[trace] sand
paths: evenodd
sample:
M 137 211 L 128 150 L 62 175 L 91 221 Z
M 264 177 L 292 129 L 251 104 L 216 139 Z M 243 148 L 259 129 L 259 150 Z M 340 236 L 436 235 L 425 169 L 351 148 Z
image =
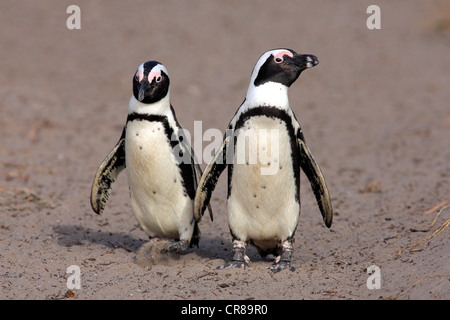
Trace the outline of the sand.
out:
M 0 298 L 9 300 L 94 299 L 174 299 L 187 300 L 256 299 L 292 300 L 303 299 L 450 299 L 449 229 L 450 201 L 450 52 L 450 5 L 444 1 L 376 1 L 381 10 L 381 29 L 367 29 L 367 8 L 374 1 L 204 1 L 198 0 L 182 1 L 21 1 L 3 0 L 0 5 L 1 44 L 0 83 Z M 318 56 L 320 65 L 304 72 L 290 90 L 290 101 L 307 141 L 326 178 L 335 210 L 332 228 L 325 228 L 306 177 L 302 174 L 302 210 L 296 234 L 294 257 L 297 270 L 274 274 L 267 269 L 274 260 L 260 258 L 254 248 L 248 250 L 252 265 L 244 270 L 214 269 L 232 256 L 226 212 L 226 173 L 221 177 L 211 202 L 215 218 L 213 222 L 206 215 L 202 221 L 200 246 L 175 257 L 161 256 L 146 236 L 131 213 L 126 174 L 120 175 L 104 212 L 100 217 L 91 210 L 88 198 L 96 168 L 118 140 L 126 118 L 132 77 L 139 64 L 150 59 L 164 63 L 170 72 L 172 103 L 182 126 L 194 134 L 194 122 L 201 121 L 203 132 L 211 128 L 223 131 L 244 98 L 252 68 L 263 51 L 282 46 Z M 73 3 L 81 8 L 81 29 L 67 29 L 67 9 Z M 71 289 L 73 273 L 66 273 L 70 266 L 78 266 L 80 287 Z M 211 142 L 203 140 L 203 149 Z

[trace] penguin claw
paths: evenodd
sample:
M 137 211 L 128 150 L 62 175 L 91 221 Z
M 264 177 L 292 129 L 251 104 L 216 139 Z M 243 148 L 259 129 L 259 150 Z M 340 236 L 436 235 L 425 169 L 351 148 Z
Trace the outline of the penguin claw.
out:
M 270 267 L 266 267 L 269 269 L 274 273 L 276 273 L 285 269 L 289 269 L 291 271 L 295 271 L 296 269 L 295 265 L 290 261 L 279 261 L 279 262 Z
M 245 243 L 243 242 L 238 240 L 234 240 L 233 243 L 233 250 L 234 254 L 232 260 L 226 263 L 221 265 L 216 268 L 221 270 L 227 268 L 239 268 L 244 269 L 249 266 L 250 262 L 250 258 L 245 254 Z
M 238 260 L 233 260 L 231 261 L 226 263 L 218 266 L 216 269 L 222 270 L 228 268 L 239 268 L 244 269 L 247 267 L 249 267 L 249 265 L 246 261 Z
M 274 273 L 276 273 L 280 271 L 285 269 L 289 269 L 291 271 L 295 271 L 296 267 L 295 266 L 292 262 L 292 255 L 293 251 L 292 244 L 290 241 L 284 241 L 281 247 L 281 254 L 277 257 L 276 258 L 274 263 L 271 267 L 267 267 Z

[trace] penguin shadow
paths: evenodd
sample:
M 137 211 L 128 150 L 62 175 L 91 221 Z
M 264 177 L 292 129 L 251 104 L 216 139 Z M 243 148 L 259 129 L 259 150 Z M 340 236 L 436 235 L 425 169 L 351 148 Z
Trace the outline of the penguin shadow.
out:
M 206 263 L 217 259 L 225 260 L 229 258 L 227 250 L 227 242 L 223 239 L 219 237 L 207 238 L 201 236 L 198 247 L 195 245 L 180 253 L 161 253 L 161 250 L 167 245 L 175 240 L 161 239 L 151 239 L 145 242 L 139 249 L 136 256 L 136 263 L 143 268 L 150 268 L 155 265 L 174 266 L 186 265 L 198 263 Z M 217 260 L 217 265 L 221 264 L 220 260 Z
M 147 240 L 137 239 L 127 234 L 102 231 L 100 230 L 96 231 L 79 225 L 53 225 L 52 227 L 54 232 L 58 235 L 57 240 L 58 245 L 66 247 L 81 246 L 85 246 L 86 241 L 87 242 L 111 249 L 115 249 L 122 248 L 127 251 L 132 252 L 137 252 L 145 244 Z
M 87 242 L 109 250 L 124 250 L 134 255 L 133 260 L 139 266 L 146 269 L 150 269 L 155 265 L 164 265 L 168 266 L 177 264 L 183 257 L 182 255 L 166 253 L 161 253 L 161 250 L 171 241 L 163 239 L 138 239 L 128 234 L 111 232 L 98 230 L 97 231 L 78 225 L 57 225 L 52 226 L 53 230 L 58 236 L 57 241 L 60 246 L 69 247 L 85 247 Z
M 181 253 L 161 253 L 161 249 L 174 240 L 160 239 L 136 238 L 130 234 L 109 232 L 109 231 L 95 230 L 78 225 L 53 225 L 52 228 L 56 235 L 58 245 L 69 248 L 72 247 L 86 247 L 88 243 L 109 249 L 118 250 L 124 250 L 135 255 L 133 259 L 136 264 L 145 269 L 150 269 L 156 265 L 174 266 L 179 265 L 184 265 L 204 260 L 209 261 L 218 259 L 212 263 L 218 265 L 232 258 L 232 245 L 231 241 L 217 236 L 213 237 L 200 237 L 199 247 L 194 246 Z

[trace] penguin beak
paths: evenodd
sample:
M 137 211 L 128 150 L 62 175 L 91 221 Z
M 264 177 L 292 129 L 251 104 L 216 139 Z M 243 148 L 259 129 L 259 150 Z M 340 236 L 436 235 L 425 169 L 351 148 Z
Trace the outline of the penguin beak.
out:
M 143 80 L 139 88 L 138 97 L 138 101 L 140 101 L 140 102 L 144 100 L 146 93 L 148 90 L 150 86 L 148 82 L 148 81 Z
M 293 58 L 294 62 L 294 63 L 298 68 L 303 70 L 306 69 L 311 68 L 317 65 L 319 62 L 317 57 L 313 55 L 307 54 L 295 54 Z

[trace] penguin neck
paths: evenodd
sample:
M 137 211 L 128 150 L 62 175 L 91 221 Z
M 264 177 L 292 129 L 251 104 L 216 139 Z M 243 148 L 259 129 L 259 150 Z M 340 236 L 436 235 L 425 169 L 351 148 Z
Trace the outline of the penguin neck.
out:
M 137 113 L 137 114 L 158 115 L 163 115 L 167 116 L 171 114 L 170 99 L 170 91 L 168 91 L 166 96 L 160 100 L 154 103 L 148 104 L 143 103 L 139 101 L 132 95 L 129 103 L 128 114 Z
M 289 106 L 288 91 L 288 87 L 280 83 L 272 82 L 267 82 L 258 86 L 250 85 L 247 92 L 245 103 L 246 107 L 249 108 L 265 106 L 269 106 L 278 108 L 286 110 L 290 108 Z

